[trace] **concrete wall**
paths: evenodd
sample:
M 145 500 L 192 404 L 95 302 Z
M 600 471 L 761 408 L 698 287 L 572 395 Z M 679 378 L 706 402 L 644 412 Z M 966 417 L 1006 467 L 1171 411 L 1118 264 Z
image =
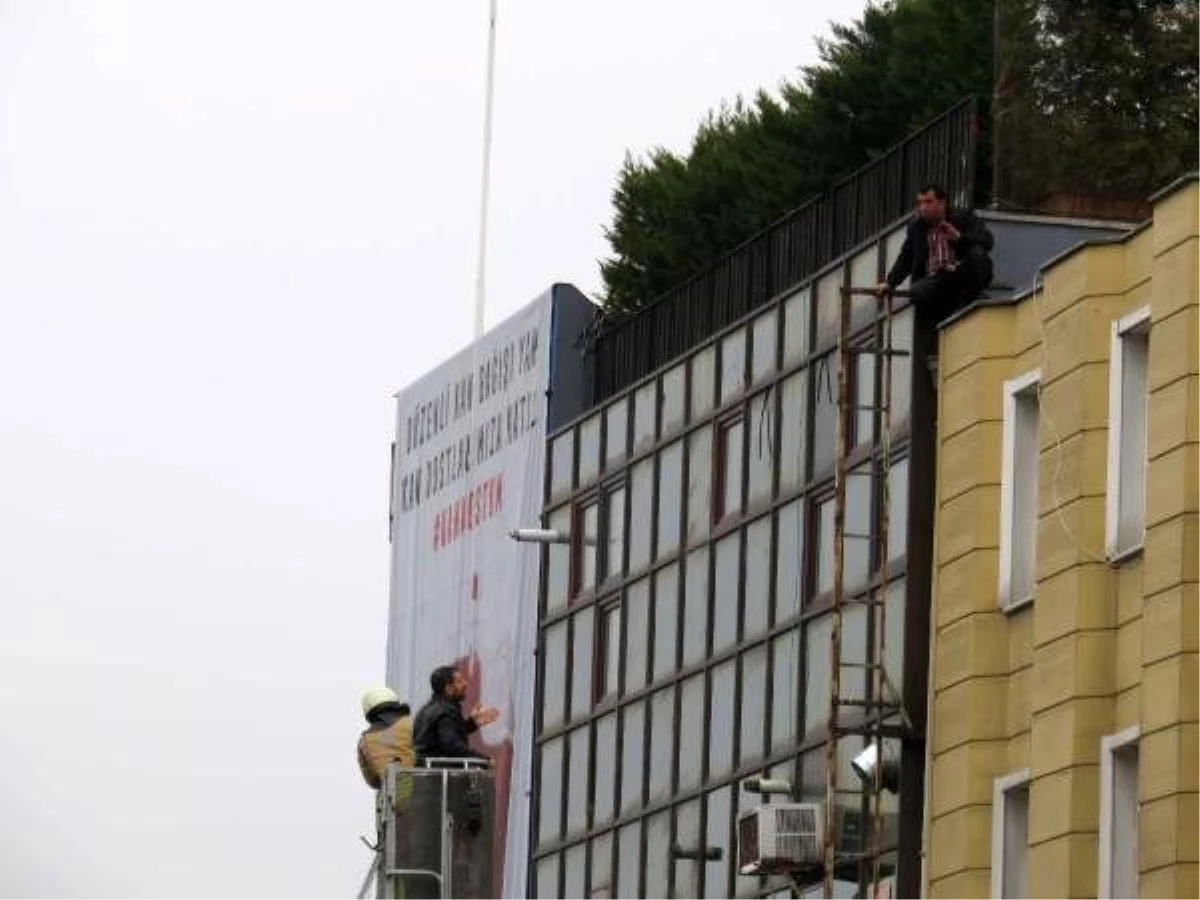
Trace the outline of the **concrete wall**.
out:
M 1198 896 L 1197 515 L 1200 381 L 1197 208 L 1200 192 L 1191 178 L 1156 199 L 1152 224 L 1118 243 L 1080 248 L 1047 267 L 1040 290 L 1013 305 L 976 308 L 946 328 L 941 337 L 931 698 L 927 886 L 929 896 L 982 897 L 990 893 L 993 780 L 1028 767 L 1030 774 L 1028 896 L 1097 896 L 1101 737 L 1139 725 L 1139 867 L 1141 896 Z M 1111 325 L 1116 319 L 1149 303 L 1151 310 L 1145 551 L 1117 565 L 1104 559 Z M 1005 613 L 998 601 L 1004 381 L 1041 368 L 1035 598 L 1031 604 Z

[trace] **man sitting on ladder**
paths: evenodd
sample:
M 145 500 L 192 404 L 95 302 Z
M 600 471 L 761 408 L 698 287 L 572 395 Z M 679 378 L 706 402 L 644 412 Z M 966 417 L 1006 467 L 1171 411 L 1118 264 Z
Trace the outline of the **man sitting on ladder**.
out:
M 987 228 L 971 211 L 947 208 L 945 189 L 931 182 L 918 191 L 915 215 L 908 225 L 904 243 L 885 280 L 877 285 L 876 293 L 881 296 L 892 293 L 906 277 L 911 277 L 910 295 L 917 313 L 933 322 L 940 322 L 973 301 L 991 282 L 993 269 L 989 253 L 993 246 L 993 236 Z

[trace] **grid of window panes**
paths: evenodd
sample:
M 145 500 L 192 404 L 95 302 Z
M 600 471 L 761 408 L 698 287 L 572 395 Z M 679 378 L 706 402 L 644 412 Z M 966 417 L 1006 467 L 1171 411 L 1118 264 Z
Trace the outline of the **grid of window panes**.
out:
M 842 283 L 874 284 L 880 249 L 876 248 L 772 304 L 550 439 L 546 526 L 571 531 L 571 544 L 544 547 L 534 883 L 539 897 L 761 896 L 787 889 L 776 880 L 737 876 L 734 830 L 737 813 L 760 800 L 737 789 L 740 778 L 766 771 L 798 784 L 801 799 L 824 802 L 831 618 L 834 430 L 836 415 L 836 310 Z M 908 408 L 913 367 L 906 356 L 893 362 L 891 498 L 886 620 L 889 676 L 901 686 L 905 593 Z M 862 828 L 863 798 L 848 761 L 864 746 L 860 737 L 841 739 L 843 849 Z M 849 478 L 846 532 L 862 534 L 878 526 L 881 478 Z M 855 412 L 850 464 L 858 474 L 879 466 L 879 414 Z M 878 561 L 868 558 L 868 541 L 846 539 L 846 590 L 862 594 Z M 864 658 L 869 641 L 867 607 L 860 605 L 844 614 L 844 657 Z M 882 373 L 867 358 L 851 376 L 857 406 L 876 405 Z M 855 340 L 872 341 L 881 326 L 873 297 L 854 307 Z M 913 310 L 896 305 L 892 346 L 912 348 Z M 894 847 L 896 795 L 883 794 Z M 704 848 L 722 848 L 721 859 L 703 861 Z

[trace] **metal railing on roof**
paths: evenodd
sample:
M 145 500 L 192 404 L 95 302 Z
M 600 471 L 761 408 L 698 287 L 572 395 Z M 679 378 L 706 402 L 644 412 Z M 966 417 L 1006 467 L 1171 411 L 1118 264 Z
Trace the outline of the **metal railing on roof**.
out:
M 595 402 L 605 400 L 765 303 L 800 284 L 830 262 L 877 234 L 912 208 L 914 195 L 923 183 L 937 182 L 944 186 L 953 204 L 970 205 L 974 190 L 977 128 L 975 99 L 968 97 L 904 140 L 747 241 L 708 268 L 662 296 L 636 314 L 606 324 L 597 334 L 593 349 L 596 357 Z

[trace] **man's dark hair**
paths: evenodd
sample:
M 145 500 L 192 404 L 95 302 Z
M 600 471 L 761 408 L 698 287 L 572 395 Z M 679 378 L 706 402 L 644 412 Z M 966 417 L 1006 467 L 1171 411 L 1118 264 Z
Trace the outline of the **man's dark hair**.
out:
M 442 666 L 435 669 L 430 677 L 430 685 L 435 696 L 442 697 L 447 686 L 453 682 L 457 669 L 452 666 Z
M 937 199 L 944 201 L 948 198 L 945 189 L 939 184 L 935 182 L 928 182 L 919 189 L 918 193 L 933 193 Z

